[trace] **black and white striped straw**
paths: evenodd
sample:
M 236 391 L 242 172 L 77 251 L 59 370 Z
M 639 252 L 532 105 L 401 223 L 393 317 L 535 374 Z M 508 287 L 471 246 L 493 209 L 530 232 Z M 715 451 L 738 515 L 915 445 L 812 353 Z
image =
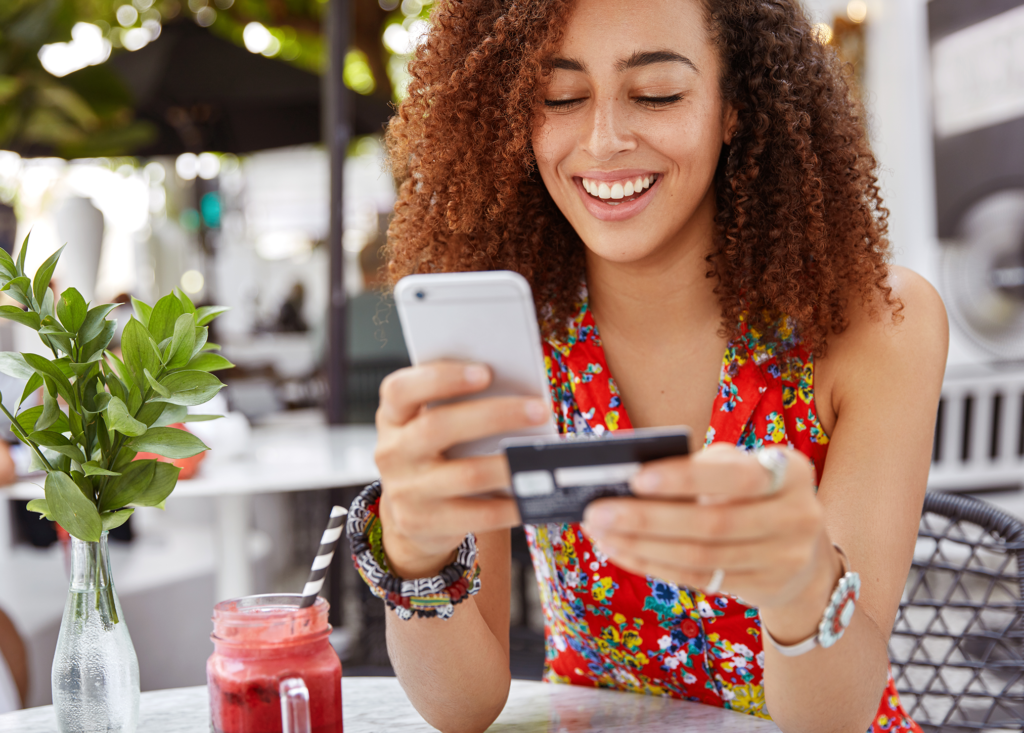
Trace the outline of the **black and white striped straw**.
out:
M 313 605 L 324 583 L 325 577 L 344 527 L 344 520 L 347 510 L 340 506 L 333 506 L 331 513 L 329 523 L 323 534 L 317 554 L 312 565 L 311 571 L 302 593 L 302 598 L 299 605 L 300 608 L 306 608 Z

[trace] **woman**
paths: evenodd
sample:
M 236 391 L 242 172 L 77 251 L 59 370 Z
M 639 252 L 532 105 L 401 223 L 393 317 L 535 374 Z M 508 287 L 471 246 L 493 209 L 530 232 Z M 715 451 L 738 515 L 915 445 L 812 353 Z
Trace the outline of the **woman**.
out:
M 948 322 L 936 292 L 916 274 L 887 264 L 886 220 L 860 110 L 833 53 L 819 43 L 796 0 L 463 0 L 447 0 L 433 10 L 432 30 L 412 64 L 409 95 L 389 129 L 390 150 L 401 192 L 389 238 L 392 279 L 417 271 L 514 269 L 529 279 L 544 316 L 545 351 L 558 420 L 563 433 L 684 424 L 706 438 L 707 448 L 691 457 L 649 463 L 632 483 L 637 497 L 591 503 L 581 526 L 528 527 L 547 620 L 547 680 L 678 696 L 773 718 L 783 731 L 915 730 L 887 677 L 887 644 L 914 547 L 946 354 Z M 402 370 L 384 382 L 377 418 L 382 495 L 371 508 L 379 517 L 376 557 L 402 579 L 430 578 L 472 549 L 463 537 L 475 532 L 481 590 L 463 599 L 477 577 L 468 570 L 450 597 L 460 601 L 450 618 L 388 618 L 388 644 L 394 666 L 412 702 L 430 723 L 445 731 L 481 731 L 500 713 L 508 692 L 509 529 L 519 521 L 513 500 L 466 498 L 510 483 L 503 457 L 445 460 L 447 446 L 544 421 L 552 405 L 511 398 L 470 401 L 424 410 L 426 404 L 483 388 L 490 375 L 478 365 L 439 363 Z M 863 587 L 842 639 L 816 633 L 824 613 L 849 614 L 847 569 L 859 573 Z

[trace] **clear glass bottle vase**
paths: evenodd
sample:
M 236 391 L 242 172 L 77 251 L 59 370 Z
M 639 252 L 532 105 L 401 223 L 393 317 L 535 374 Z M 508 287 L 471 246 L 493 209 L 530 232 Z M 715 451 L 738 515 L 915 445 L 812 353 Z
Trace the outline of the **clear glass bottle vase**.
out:
M 85 542 L 72 537 L 70 587 L 53 662 L 51 678 L 53 702 L 60 733 L 136 733 L 139 717 L 140 683 L 138 661 L 113 583 L 110 566 L 106 531 L 98 542 Z

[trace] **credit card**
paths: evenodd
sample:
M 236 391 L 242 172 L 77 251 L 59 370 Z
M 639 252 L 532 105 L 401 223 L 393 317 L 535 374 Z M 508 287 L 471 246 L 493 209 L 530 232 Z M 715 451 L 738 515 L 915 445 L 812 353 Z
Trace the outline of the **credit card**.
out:
M 650 428 L 609 432 L 596 436 L 550 436 L 506 439 L 501 442 L 510 467 L 513 493 L 517 501 L 523 522 L 530 524 L 559 523 L 575 523 L 581 521 L 586 505 L 599 498 L 632 495 L 628 483 L 645 462 L 689 454 L 690 430 L 686 426 L 665 428 Z

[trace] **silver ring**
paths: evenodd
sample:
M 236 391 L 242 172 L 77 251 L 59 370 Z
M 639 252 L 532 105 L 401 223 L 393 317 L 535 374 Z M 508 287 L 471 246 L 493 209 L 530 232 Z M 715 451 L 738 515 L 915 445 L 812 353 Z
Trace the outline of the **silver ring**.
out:
M 770 476 L 769 488 L 767 494 L 771 496 L 780 490 L 785 482 L 786 473 L 788 464 L 788 458 L 785 452 L 778 448 L 766 448 L 755 451 L 755 457 L 758 461 L 768 472 Z
M 725 576 L 725 570 L 718 568 L 713 571 L 710 581 L 704 589 L 704 593 L 707 595 L 718 593 Z

